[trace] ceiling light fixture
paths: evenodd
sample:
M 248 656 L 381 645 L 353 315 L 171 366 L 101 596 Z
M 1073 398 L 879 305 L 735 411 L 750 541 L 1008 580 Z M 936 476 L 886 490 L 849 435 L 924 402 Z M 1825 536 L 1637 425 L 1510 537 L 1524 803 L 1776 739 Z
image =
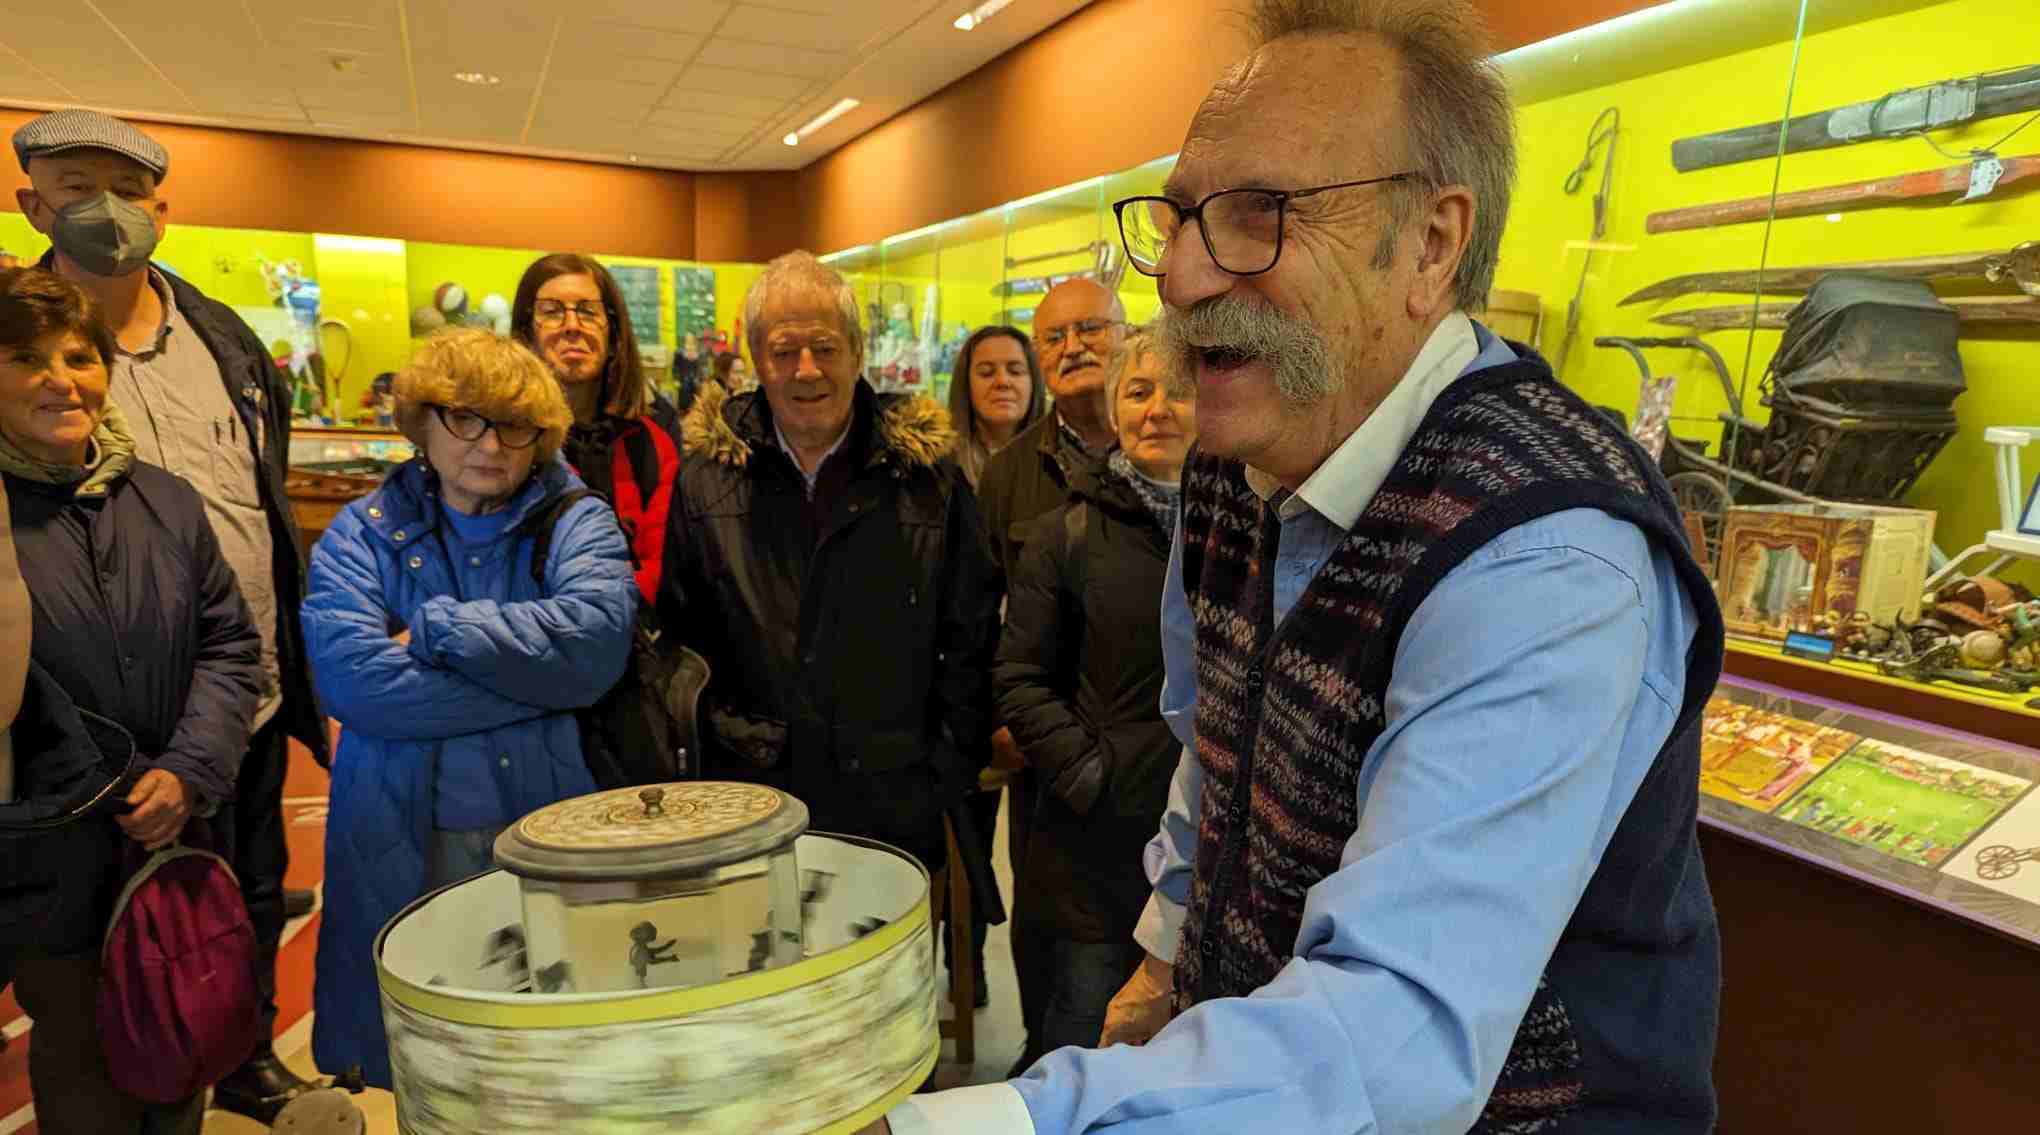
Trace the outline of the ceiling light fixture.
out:
M 859 100 L 852 98 L 844 98 L 825 111 L 796 130 L 785 135 L 782 140 L 787 146 L 796 146 L 807 136 L 821 129 L 861 105 Z
M 970 31 L 981 25 L 1007 7 L 1013 0 L 985 0 L 970 11 L 958 16 L 952 25 L 959 30 Z
M 457 81 L 471 85 L 484 86 L 497 86 L 502 82 L 501 78 L 493 74 L 477 71 L 460 71 L 454 73 L 452 77 Z

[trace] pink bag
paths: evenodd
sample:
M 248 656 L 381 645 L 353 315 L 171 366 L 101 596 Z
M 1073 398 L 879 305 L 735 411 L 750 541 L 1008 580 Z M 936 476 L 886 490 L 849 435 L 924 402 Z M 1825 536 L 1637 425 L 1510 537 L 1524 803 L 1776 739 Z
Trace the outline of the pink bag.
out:
M 174 845 L 152 855 L 120 893 L 104 943 L 96 1019 L 111 1078 L 120 1090 L 149 1103 L 172 1103 L 197 1094 L 240 1066 L 261 1040 L 261 997 L 257 986 L 258 954 L 254 934 L 237 881 L 225 861 L 210 852 Z

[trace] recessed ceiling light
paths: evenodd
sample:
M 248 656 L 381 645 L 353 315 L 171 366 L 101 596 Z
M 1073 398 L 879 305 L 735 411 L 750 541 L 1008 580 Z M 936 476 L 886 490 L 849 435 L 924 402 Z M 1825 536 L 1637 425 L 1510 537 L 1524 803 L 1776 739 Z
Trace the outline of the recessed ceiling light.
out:
M 453 74 L 455 80 L 471 85 L 486 86 L 495 86 L 501 83 L 501 78 L 493 74 L 477 71 L 460 71 Z
M 638 163 L 639 161 L 638 155 L 634 154 L 629 154 L 628 157 L 629 162 L 634 163 Z
M 985 0 L 973 9 L 956 18 L 952 25 L 959 30 L 970 31 L 982 25 L 1009 5 L 1012 0 Z
M 800 135 L 796 132 L 790 132 L 782 137 L 783 143 L 788 146 L 798 146 L 800 142 Z

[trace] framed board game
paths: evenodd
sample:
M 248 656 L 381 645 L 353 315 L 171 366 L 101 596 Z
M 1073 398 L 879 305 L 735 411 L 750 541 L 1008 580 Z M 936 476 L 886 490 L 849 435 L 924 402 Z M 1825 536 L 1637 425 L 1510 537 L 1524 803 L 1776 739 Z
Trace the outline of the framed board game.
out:
M 665 343 L 661 305 L 660 273 L 658 268 L 649 266 L 625 265 L 610 267 L 610 271 L 624 297 L 635 338 L 640 345 L 648 346 Z
M 2040 947 L 2040 752 L 1726 675 L 1707 705 L 1702 725 L 1701 822 Z

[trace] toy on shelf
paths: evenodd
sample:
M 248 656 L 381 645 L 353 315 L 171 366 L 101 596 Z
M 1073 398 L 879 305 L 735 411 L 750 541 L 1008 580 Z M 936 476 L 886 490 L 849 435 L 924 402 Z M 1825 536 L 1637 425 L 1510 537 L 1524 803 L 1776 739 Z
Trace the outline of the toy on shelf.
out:
M 1862 506 L 1792 504 L 1735 507 L 1728 511 L 1719 548 L 1717 588 L 1726 625 L 1734 633 L 1781 640 L 1793 631 L 1835 635 L 1859 612 L 1877 623 L 1917 618 L 1936 514 L 1929 511 Z

